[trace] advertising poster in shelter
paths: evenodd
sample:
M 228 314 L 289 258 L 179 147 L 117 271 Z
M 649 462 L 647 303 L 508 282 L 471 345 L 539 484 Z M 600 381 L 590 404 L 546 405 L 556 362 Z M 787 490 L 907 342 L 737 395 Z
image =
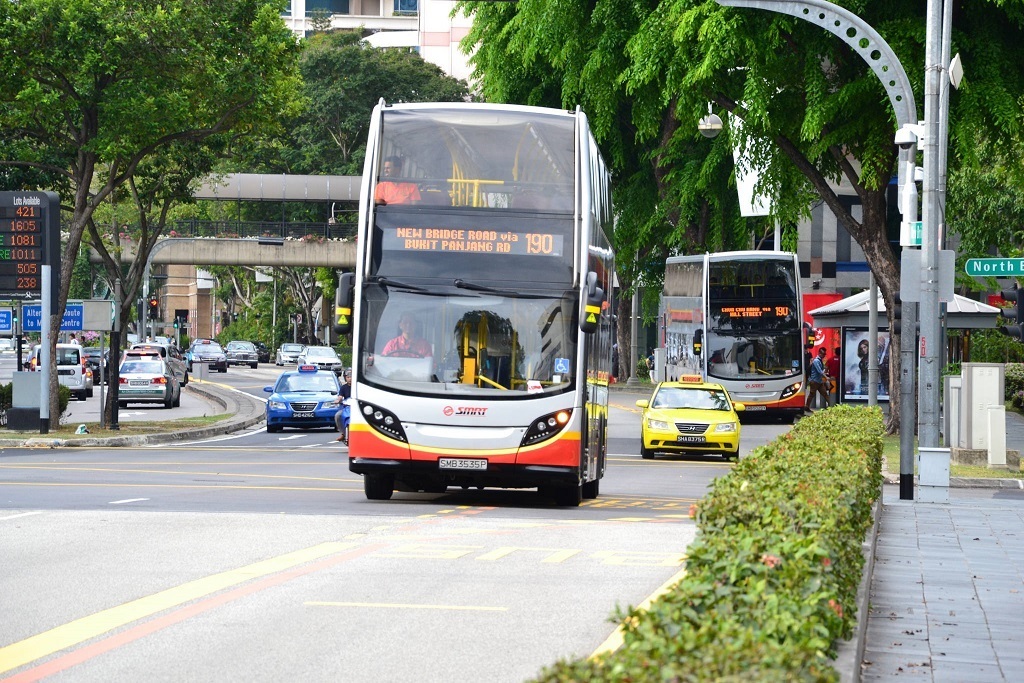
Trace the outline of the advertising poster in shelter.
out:
M 869 372 L 870 354 L 874 353 L 878 361 L 878 376 L 877 397 L 878 401 L 889 401 L 890 336 L 888 330 L 878 331 L 876 344 L 872 347 L 868 330 L 860 328 L 843 328 L 843 351 L 841 389 L 843 401 L 867 401 L 869 396 Z

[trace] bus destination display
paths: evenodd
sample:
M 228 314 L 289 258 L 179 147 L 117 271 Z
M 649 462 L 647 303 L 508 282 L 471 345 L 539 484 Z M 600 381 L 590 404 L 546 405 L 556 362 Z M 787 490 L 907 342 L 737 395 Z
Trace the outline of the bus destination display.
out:
M 428 252 L 530 255 L 561 257 L 563 249 L 563 236 L 547 233 L 521 233 L 497 230 L 468 230 L 462 229 L 405 227 L 384 231 L 383 249 L 395 251 L 424 251 Z
M 0 292 L 8 294 L 38 294 L 41 290 L 42 265 L 44 260 L 43 245 L 44 222 L 43 218 L 44 208 L 40 201 L 38 197 L 26 196 L 22 198 L 26 203 L 18 205 L 0 207 Z
M 791 310 L 789 306 L 755 305 L 741 306 L 722 306 L 721 311 L 722 315 L 727 316 L 731 319 L 757 319 L 784 318 L 790 315 Z

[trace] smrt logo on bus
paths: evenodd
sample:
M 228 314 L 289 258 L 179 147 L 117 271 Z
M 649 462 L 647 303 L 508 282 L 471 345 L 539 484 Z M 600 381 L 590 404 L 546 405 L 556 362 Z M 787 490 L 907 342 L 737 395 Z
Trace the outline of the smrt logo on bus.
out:
M 746 383 L 743 388 L 750 389 L 760 389 L 765 387 L 765 383 Z
M 445 406 L 443 412 L 445 416 L 484 416 L 487 410 L 487 407 L 479 407 L 459 406 L 455 407 L 449 406 Z

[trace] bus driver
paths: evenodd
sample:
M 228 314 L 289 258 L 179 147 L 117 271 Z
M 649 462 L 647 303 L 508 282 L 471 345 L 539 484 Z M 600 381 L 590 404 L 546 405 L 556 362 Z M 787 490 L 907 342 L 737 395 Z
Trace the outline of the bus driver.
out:
M 429 342 L 420 336 L 418 323 L 411 314 L 403 313 L 399 320 L 400 334 L 388 342 L 380 353 L 384 356 L 390 356 L 416 358 L 428 358 L 432 356 L 432 348 Z

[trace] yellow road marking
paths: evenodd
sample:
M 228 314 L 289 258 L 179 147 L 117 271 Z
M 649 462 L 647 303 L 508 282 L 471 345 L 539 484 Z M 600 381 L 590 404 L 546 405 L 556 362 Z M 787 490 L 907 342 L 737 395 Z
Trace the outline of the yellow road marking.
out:
M 597 659 L 611 654 L 621 647 L 624 641 L 625 625 L 621 623 L 616 629 L 590 656 L 591 659 Z M 652 603 L 658 598 L 669 591 L 669 589 L 681 580 L 686 572 L 684 567 L 663 584 L 653 593 L 640 604 L 637 609 L 641 611 L 647 611 Z
M 362 492 L 364 488 L 322 487 L 274 486 L 250 486 L 223 484 L 217 485 L 154 484 L 141 484 L 129 483 L 125 484 L 105 483 L 65 483 L 43 482 L 8 482 L 0 481 L 0 486 L 50 487 L 113 488 L 162 489 L 213 489 L 222 490 L 227 489 L 240 490 L 279 491 L 312 491 L 341 492 Z
M 7 646 L 0 649 L 0 674 L 160 612 L 249 581 L 275 573 L 352 548 L 356 544 L 348 543 L 328 542 L 199 579 L 89 615 Z
M 443 610 L 472 611 L 508 611 L 507 607 L 470 606 L 450 605 L 436 605 L 401 603 L 342 602 L 322 601 L 306 601 L 304 605 L 315 606 L 348 607 L 383 608 L 418 609 Z
M 328 477 L 318 477 L 295 475 L 274 475 L 250 473 L 194 471 L 147 469 L 94 467 L 62 466 L 58 467 L 39 465 L 32 466 L 20 466 L 15 469 L 29 469 L 88 472 L 125 473 L 135 473 L 222 477 L 245 477 L 257 479 L 287 479 L 321 481 L 359 481 L 355 477 L 344 479 Z

